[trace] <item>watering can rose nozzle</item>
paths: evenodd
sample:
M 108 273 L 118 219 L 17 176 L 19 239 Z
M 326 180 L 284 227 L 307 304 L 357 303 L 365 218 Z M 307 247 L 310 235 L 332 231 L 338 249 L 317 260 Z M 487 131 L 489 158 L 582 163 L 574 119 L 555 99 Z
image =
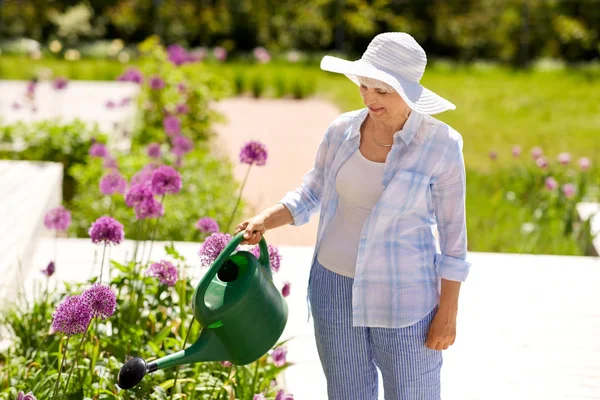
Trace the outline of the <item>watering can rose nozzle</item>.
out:
M 142 380 L 146 373 L 150 373 L 156 371 L 159 365 L 155 362 L 147 363 L 142 357 L 135 357 L 126 362 L 121 369 L 118 376 L 118 386 L 122 389 L 129 389 L 134 387 Z

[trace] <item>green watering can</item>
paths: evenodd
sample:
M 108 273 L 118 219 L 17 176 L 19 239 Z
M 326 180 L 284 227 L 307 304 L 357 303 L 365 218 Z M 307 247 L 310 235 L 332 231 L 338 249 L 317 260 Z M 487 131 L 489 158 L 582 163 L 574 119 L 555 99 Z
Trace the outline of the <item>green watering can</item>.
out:
M 123 389 L 133 388 L 141 381 L 146 373 L 179 365 L 207 361 L 228 361 L 237 365 L 244 365 L 254 362 L 268 352 L 278 341 L 286 325 L 288 313 L 287 303 L 272 282 L 272 274 L 269 262 L 268 248 L 264 236 L 259 243 L 260 255 L 258 261 L 253 254 L 247 251 L 232 252 L 244 240 L 242 231 L 236 234 L 213 263 L 196 288 L 193 300 L 194 317 L 202 326 L 201 334 L 194 344 L 183 350 L 148 363 L 143 358 L 135 357 L 128 361 L 121 369 L 118 376 L 118 386 Z

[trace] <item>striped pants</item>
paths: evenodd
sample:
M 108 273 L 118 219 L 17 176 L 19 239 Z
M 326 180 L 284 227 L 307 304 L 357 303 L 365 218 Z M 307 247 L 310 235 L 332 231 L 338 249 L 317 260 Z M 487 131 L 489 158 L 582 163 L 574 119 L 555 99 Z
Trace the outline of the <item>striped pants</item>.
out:
M 440 400 L 440 372 L 442 364 L 442 353 L 425 347 L 430 322 L 435 314 L 435 310 L 417 324 L 403 328 L 384 328 L 352 327 L 352 289 L 353 279 L 335 273 L 325 268 L 315 259 L 310 274 L 308 294 L 313 319 L 318 352 L 327 381 L 328 400 L 378 400 L 378 377 L 376 368 L 380 369 L 383 380 L 385 400 Z

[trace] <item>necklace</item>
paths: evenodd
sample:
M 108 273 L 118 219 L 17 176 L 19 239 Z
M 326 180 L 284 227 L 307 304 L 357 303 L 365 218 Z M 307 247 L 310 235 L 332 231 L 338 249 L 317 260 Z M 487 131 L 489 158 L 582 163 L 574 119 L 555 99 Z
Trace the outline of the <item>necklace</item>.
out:
M 389 144 L 383 144 L 377 141 L 377 140 L 374 135 L 374 130 L 372 130 L 372 134 L 371 135 L 374 142 L 378 145 L 382 147 L 392 147 L 393 145 L 393 143 L 388 145 Z

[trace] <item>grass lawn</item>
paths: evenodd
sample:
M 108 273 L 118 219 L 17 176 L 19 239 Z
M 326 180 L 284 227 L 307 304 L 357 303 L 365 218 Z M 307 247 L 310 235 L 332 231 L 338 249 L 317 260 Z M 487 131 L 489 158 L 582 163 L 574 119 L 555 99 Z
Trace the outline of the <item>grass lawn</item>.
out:
M 591 157 L 593 167 L 590 173 L 599 185 L 600 141 L 600 71 L 588 69 L 571 69 L 548 71 L 514 71 L 497 67 L 474 67 L 433 64 L 426 72 L 422 82 L 425 86 L 456 104 L 457 109 L 435 116 L 456 129 L 464 137 L 464 153 L 468 176 L 468 198 L 467 203 L 470 250 L 556 254 L 582 254 L 574 240 L 561 237 L 559 224 L 550 224 L 532 233 L 523 233 L 521 226 L 532 218 L 523 209 L 506 201 L 506 194 L 511 188 L 501 186 L 499 177 L 520 163 L 531 163 L 530 149 L 535 146 L 540 146 L 551 163 L 555 163 L 557 154 L 568 150 L 573 156 L 574 163 L 582 156 Z M 252 87 L 252 80 L 259 78 L 266 84 L 265 96 L 274 95 L 277 81 L 289 84 L 303 80 L 313 86 L 317 96 L 333 101 L 343 112 L 363 107 L 357 87 L 344 76 L 322 71 L 316 66 L 266 64 L 262 65 L 248 65 L 236 63 L 207 64 L 232 81 L 242 76 L 246 88 Z M 0 58 L 0 79 L 27 79 L 41 66 L 52 68 L 55 74 L 77 79 L 113 79 L 123 71 L 124 66 L 116 62 L 87 60 L 74 63 L 54 60 L 34 61 L 5 56 Z M 522 146 L 523 154 L 518 160 L 510 154 L 514 145 Z M 489 158 L 489 151 L 496 151 L 499 157 L 494 161 Z

